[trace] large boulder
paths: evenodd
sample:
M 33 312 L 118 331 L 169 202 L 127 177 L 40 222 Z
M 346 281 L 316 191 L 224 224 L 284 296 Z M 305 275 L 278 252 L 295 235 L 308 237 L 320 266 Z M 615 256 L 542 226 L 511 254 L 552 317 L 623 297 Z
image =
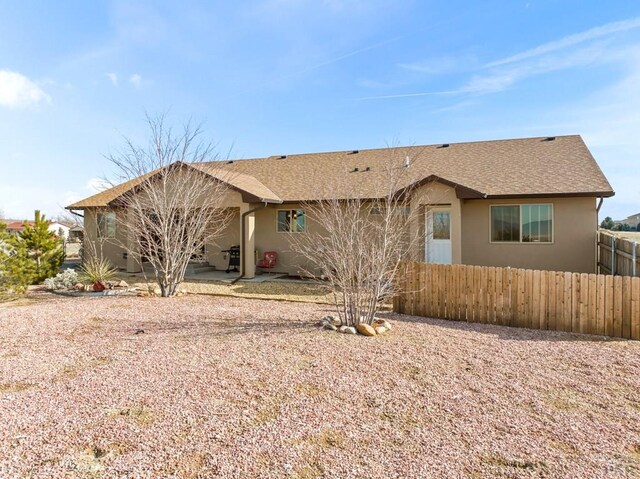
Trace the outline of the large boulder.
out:
M 356 330 L 361 334 L 365 336 L 373 336 L 377 335 L 375 330 L 372 326 L 365 323 L 360 323 L 356 326 Z

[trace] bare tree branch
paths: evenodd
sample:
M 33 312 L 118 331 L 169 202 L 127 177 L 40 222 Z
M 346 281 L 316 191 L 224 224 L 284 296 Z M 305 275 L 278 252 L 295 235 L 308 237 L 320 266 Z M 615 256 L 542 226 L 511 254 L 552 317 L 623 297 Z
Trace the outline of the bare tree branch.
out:
M 408 171 L 411 165 L 403 158 L 398 161 L 398 154 L 389 153 L 390 160 L 382 174 L 376 175 L 381 180 L 375 187 L 380 193 L 380 198 L 365 198 L 358 196 L 353 187 L 348 189 L 336 187 L 336 191 L 353 191 L 348 198 L 336 198 L 318 202 L 306 202 L 303 206 L 309 226 L 309 233 L 291 235 L 291 248 L 302 256 L 309 262 L 303 273 L 329 285 L 334 294 L 334 304 L 343 324 L 351 326 L 363 322 L 371 325 L 382 302 L 390 300 L 399 291 L 396 279 L 400 261 L 407 258 L 420 238 L 416 225 L 419 210 L 410 208 L 413 189 Z M 430 199 L 422 195 L 421 204 L 429 203 Z
M 126 137 L 124 149 L 107 157 L 117 169 L 119 182 L 130 182 L 128 190 L 113 204 L 118 210 L 118 224 L 127 234 L 128 240 L 124 248 L 140 262 L 147 261 L 152 266 L 156 280 L 163 297 L 174 295 L 185 274 L 189 261 L 201 259 L 205 246 L 215 241 L 224 231 L 232 217 L 231 210 L 224 205 L 229 193 L 228 178 L 230 173 L 220 167 L 212 143 L 201 141 L 202 129 L 188 121 L 177 134 L 167 125 L 165 115 L 160 115 L 154 118 L 147 115 L 150 137 L 146 147 L 139 147 Z

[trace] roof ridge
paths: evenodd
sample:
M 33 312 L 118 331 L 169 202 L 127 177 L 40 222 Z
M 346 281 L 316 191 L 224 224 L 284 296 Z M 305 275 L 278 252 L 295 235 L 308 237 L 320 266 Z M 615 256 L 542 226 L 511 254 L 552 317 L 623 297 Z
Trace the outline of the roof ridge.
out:
M 212 164 L 216 163 L 225 164 L 232 164 L 236 162 L 260 161 L 276 159 L 282 156 L 286 158 L 300 156 L 318 155 L 341 154 L 339 153 L 349 154 L 355 151 L 359 153 L 368 152 L 373 152 L 385 150 L 419 148 L 438 147 L 444 144 L 451 146 L 458 145 L 481 144 L 503 142 L 512 142 L 538 140 L 549 138 L 568 138 L 581 137 L 581 134 L 568 134 L 564 135 L 547 135 L 527 137 L 511 138 L 505 138 L 486 140 L 451 142 L 397 146 L 392 146 L 373 148 L 368 148 L 340 150 L 313 152 L 294 153 L 283 155 L 273 155 L 258 157 L 217 160 L 201 163 L 206 164 Z

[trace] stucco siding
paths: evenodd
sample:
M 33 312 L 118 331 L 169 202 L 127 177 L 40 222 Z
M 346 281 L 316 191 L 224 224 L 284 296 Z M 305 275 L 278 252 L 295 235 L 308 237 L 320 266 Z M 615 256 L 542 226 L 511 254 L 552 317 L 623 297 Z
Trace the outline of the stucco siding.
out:
M 84 228 L 85 234 L 84 255 L 91 254 L 91 247 L 89 242 L 95 245 L 97 253 L 108 259 L 113 265 L 120 269 L 126 269 L 127 261 L 124 256 L 125 248 L 122 246 L 126 244 L 126 234 L 121 225 L 123 211 L 116 211 L 116 237 L 113 239 L 98 239 L 97 226 L 97 215 L 99 211 L 109 211 L 105 209 L 96 209 L 93 208 L 84 210 Z
M 235 245 L 240 245 L 240 212 L 239 208 L 234 208 L 230 221 L 223 233 L 214 242 L 207 244 L 205 249 L 207 262 L 218 270 L 226 270 L 228 263 L 228 257 L 221 251 L 226 250 Z
M 317 232 L 320 231 L 319 225 L 311 221 L 307 217 L 306 224 L 306 232 L 292 233 L 277 232 L 277 211 L 281 209 L 303 209 L 300 204 L 285 204 L 287 205 L 270 206 L 266 208 L 256 211 L 255 215 L 256 225 L 255 244 L 260 259 L 265 251 L 274 251 L 278 253 L 277 265 L 274 271 L 297 275 L 305 274 L 303 270 L 312 267 L 306 259 L 292 250 L 291 244 L 292 236 Z
M 588 197 L 577 198 L 547 198 L 491 200 L 467 200 L 462 202 L 462 263 L 471 265 L 508 266 L 520 268 L 591 273 L 595 272 L 595 239 L 597 224 L 596 199 Z M 553 204 L 553 242 L 548 244 L 532 243 L 507 244 L 490 242 L 490 206 L 501 204 L 549 204 Z

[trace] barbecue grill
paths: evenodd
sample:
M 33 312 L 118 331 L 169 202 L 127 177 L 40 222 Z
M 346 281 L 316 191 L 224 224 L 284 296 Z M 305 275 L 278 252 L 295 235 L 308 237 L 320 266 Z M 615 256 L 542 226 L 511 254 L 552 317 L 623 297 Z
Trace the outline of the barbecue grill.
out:
M 233 269 L 234 272 L 239 272 L 238 268 L 240 265 L 240 245 L 235 245 L 226 250 L 222 250 L 223 253 L 227 253 L 229 258 L 228 268 L 227 266 L 226 273 L 230 273 Z

